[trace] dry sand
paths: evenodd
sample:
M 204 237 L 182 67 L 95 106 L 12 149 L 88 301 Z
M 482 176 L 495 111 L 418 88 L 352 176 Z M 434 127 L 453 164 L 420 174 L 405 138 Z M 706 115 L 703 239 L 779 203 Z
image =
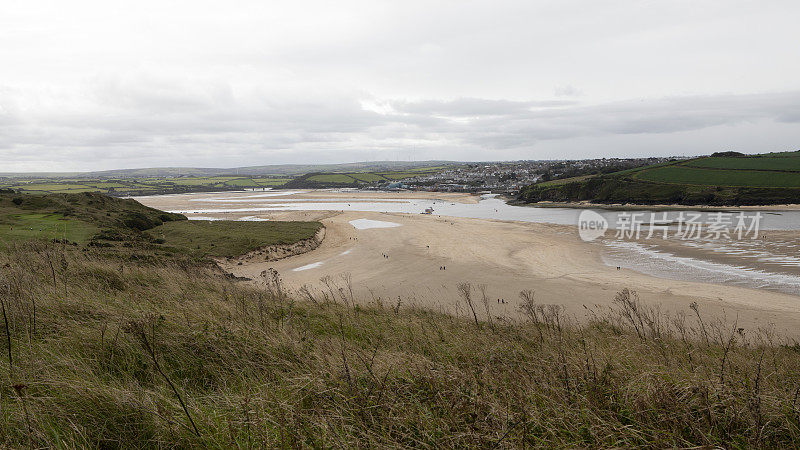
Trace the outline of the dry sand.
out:
M 298 212 L 274 212 L 257 215 L 275 220 L 321 220 L 327 228 L 325 240 L 315 251 L 272 262 L 249 262 L 240 266 L 234 261 L 225 265 L 225 269 L 237 275 L 257 279 L 263 270 L 273 267 L 280 273 L 286 286 L 295 291 L 306 284 L 319 296 L 333 288 L 335 294 L 347 285 L 346 278 L 350 277 L 356 300 L 365 303 L 380 301 L 387 305 L 418 306 L 460 315 L 467 313 L 464 303 L 459 300 L 456 287 L 461 281 L 484 286 L 493 316 L 518 317 L 519 292 L 524 289 L 535 289 L 537 302 L 562 305 L 579 318 L 587 316 L 587 308 L 601 309 L 610 306 L 615 293 L 626 287 L 637 291 L 642 300 L 668 311 L 690 313 L 689 304 L 695 300 L 705 314 L 732 319 L 738 317 L 740 326 L 747 328 L 773 325 L 780 334 L 800 336 L 800 297 L 767 291 L 713 284 L 668 280 L 606 266 L 601 262 L 599 245 L 581 242 L 574 227 L 568 226 L 391 213 L 302 211 Z M 152 197 L 140 199 L 146 205 L 169 210 L 198 208 L 204 203 L 186 201 L 209 194 Z M 464 202 L 477 201 L 471 195 L 403 192 L 379 194 L 384 198 L 437 198 Z M 315 191 L 301 194 L 301 198 L 375 198 L 375 193 Z M 358 218 L 398 223 L 400 227 L 356 230 L 349 222 Z M 231 218 L 232 214 L 220 214 L 224 218 Z M 329 276 L 327 284 L 320 280 Z

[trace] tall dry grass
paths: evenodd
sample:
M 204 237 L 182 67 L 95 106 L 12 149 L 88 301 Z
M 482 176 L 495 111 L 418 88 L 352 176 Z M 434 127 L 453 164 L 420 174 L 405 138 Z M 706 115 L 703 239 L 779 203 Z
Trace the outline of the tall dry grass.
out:
M 261 288 L 232 281 L 208 267 L 169 261 L 162 263 L 42 243 L 22 243 L 0 249 L 0 294 L 7 322 L 1 322 L 0 441 L 9 447 L 404 447 L 688 447 L 707 444 L 729 447 L 797 447 L 800 436 L 800 345 L 783 340 L 769 330 L 742 329 L 730 321 L 708 319 L 697 305 L 695 316 L 668 316 L 640 301 L 634 292 L 621 291 L 610 309 L 589 311 L 590 320 L 578 323 L 556 306 L 537 304 L 534 290 L 521 293 L 522 309 L 528 319 L 520 324 L 494 318 L 491 327 L 475 321 L 475 298 L 468 317 L 455 317 L 378 301 L 363 307 L 349 292 L 346 275 L 322 290 L 305 289 L 303 302 L 282 291 L 279 274 L 266 272 Z

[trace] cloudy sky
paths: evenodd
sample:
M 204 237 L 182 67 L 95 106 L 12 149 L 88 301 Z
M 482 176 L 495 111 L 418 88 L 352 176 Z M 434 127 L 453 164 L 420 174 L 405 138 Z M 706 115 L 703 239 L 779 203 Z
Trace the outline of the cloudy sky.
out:
M 248 165 L 398 159 L 499 160 L 702 154 L 723 150 L 754 152 L 800 150 L 800 3 L 796 0 L 584 0 L 472 0 L 207 1 L 25 0 L 0 4 L 0 172 L 89 170 L 161 166 L 231 167 Z

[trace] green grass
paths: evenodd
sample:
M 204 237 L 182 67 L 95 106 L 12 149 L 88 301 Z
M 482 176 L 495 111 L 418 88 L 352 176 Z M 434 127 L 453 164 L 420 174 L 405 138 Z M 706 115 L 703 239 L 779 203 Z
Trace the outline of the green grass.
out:
M 221 179 L 217 177 L 202 177 L 198 178 L 176 178 L 165 181 L 177 185 L 188 186 L 211 185 L 217 185 L 226 181 L 230 178 Z
M 266 185 L 283 184 L 290 180 L 287 178 L 272 178 L 266 177 L 268 178 L 252 178 L 254 179 L 252 180 L 261 185 Z
M 638 171 L 631 176 L 636 179 L 655 182 L 675 184 L 685 184 L 723 186 L 764 187 L 800 187 L 800 173 L 782 172 L 774 172 L 714 169 L 702 169 L 677 165 L 668 166 Z
M 20 185 L 10 186 L 15 189 L 20 189 L 26 191 L 40 191 L 44 192 L 67 191 L 73 190 L 78 191 L 85 191 L 100 190 L 100 189 L 82 184 L 38 183 L 32 183 L 30 184 L 18 184 Z
M 0 240 L 7 242 L 20 240 L 43 239 L 49 240 L 56 239 L 66 239 L 71 242 L 86 243 L 101 230 L 98 227 L 90 223 L 72 218 L 67 218 L 60 214 L 48 213 L 6 214 L 0 213 Z
M 411 168 L 406 170 L 406 172 L 424 172 L 433 173 L 441 171 L 450 168 L 449 166 L 427 166 L 425 167 Z
M 388 179 L 393 180 L 399 180 L 407 178 L 415 177 L 421 175 L 419 172 L 388 172 L 384 173 L 380 173 L 380 175 Z
M 307 178 L 309 181 L 327 183 L 338 183 L 347 184 L 357 182 L 351 175 L 345 174 L 339 174 L 333 173 L 331 174 L 321 174 L 313 175 Z
M 184 215 L 172 214 L 146 207 L 133 200 L 112 198 L 95 193 L 39 194 L 16 194 L 0 193 L 0 240 L 9 241 L 66 239 L 71 242 L 82 244 L 89 243 L 102 235 L 117 240 L 138 235 L 142 231 L 174 220 L 185 220 Z
M 105 189 L 110 188 L 124 188 L 130 186 L 119 182 L 84 182 L 83 184 L 94 187 L 103 188 Z
M 241 187 L 256 187 L 260 185 L 250 178 L 239 178 L 237 179 L 233 179 L 225 181 L 224 184 L 228 186 Z
M 286 222 L 260 221 L 256 222 L 240 221 L 182 221 L 178 222 L 169 222 L 149 230 L 148 233 L 156 239 L 164 239 L 164 246 L 176 248 L 183 252 L 198 256 L 210 256 L 231 257 L 241 255 L 264 246 L 280 244 L 291 244 L 298 241 L 311 238 L 321 227 L 320 222 Z
M 721 169 L 754 170 L 795 171 L 800 172 L 800 158 L 794 154 L 794 156 L 774 157 L 711 157 L 696 159 L 687 162 L 683 164 L 690 167 Z
M 579 176 L 567 178 L 552 180 L 544 182 L 537 183 L 538 186 L 556 186 L 572 182 L 583 181 L 596 175 L 582 175 L 584 176 Z
M 800 151 L 738 157 L 724 156 L 706 157 L 683 161 L 676 161 L 585 178 L 574 178 L 527 186 L 520 191 L 519 199 L 526 202 L 550 201 L 563 202 L 586 201 L 602 203 L 709 205 L 714 206 L 763 205 L 800 203 Z
M 387 181 L 385 177 L 381 175 L 373 173 L 354 173 L 349 175 L 356 180 L 368 183 L 378 182 L 382 182 Z

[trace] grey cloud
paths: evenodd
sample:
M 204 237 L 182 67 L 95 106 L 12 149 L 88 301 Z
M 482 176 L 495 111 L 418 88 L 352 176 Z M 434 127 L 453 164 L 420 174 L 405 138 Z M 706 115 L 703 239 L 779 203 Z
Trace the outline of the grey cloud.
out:
M 419 101 L 385 100 L 392 107 L 384 113 L 364 109 L 359 95 L 320 96 L 238 92 L 219 86 L 183 90 L 179 84 L 143 84 L 127 92 L 122 84 L 108 84 L 98 87 L 98 92 L 72 105 L 63 100 L 48 108 L 36 109 L 4 108 L 0 114 L 0 150 L 7 160 L 25 162 L 24 168 L 37 161 L 53 170 L 55 166 L 101 168 L 150 165 L 215 165 L 260 164 L 282 158 L 281 162 L 303 160 L 302 154 L 327 152 L 326 161 L 341 161 L 353 154 L 369 155 L 369 151 L 390 152 L 405 151 L 411 146 L 421 149 L 428 157 L 461 159 L 472 154 L 486 160 L 515 148 L 518 154 L 543 142 L 598 136 L 646 135 L 654 136 L 743 123 L 782 122 L 791 124 L 800 122 L 800 92 L 761 94 L 675 97 L 589 105 L 559 101 L 519 101 L 469 98 Z M 0 90 L 0 105 L 20 104 L 20 97 Z M 31 99 L 32 104 L 50 104 L 46 99 Z
M 769 121 L 787 122 L 794 118 L 795 123 L 800 102 L 800 92 L 789 92 L 772 94 L 680 97 L 605 104 L 601 105 L 546 109 L 519 113 L 511 117 L 478 119 L 460 127 L 462 133 L 476 134 L 475 139 L 485 145 L 495 143 L 500 147 L 530 144 L 540 140 L 561 139 L 608 134 L 661 134 L 697 130 L 722 125 L 732 126 L 746 122 Z
M 504 116 L 518 114 L 523 114 L 535 108 L 566 106 L 575 103 L 564 101 L 521 101 L 497 100 L 474 98 L 460 98 L 450 101 L 427 100 L 414 102 L 402 101 L 396 101 L 391 104 L 397 111 L 407 113 L 435 115 L 457 117 L 488 116 Z
M 554 95 L 558 97 L 575 97 L 583 95 L 582 91 L 571 85 L 566 85 L 564 86 L 558 86 L 554 88 Z

